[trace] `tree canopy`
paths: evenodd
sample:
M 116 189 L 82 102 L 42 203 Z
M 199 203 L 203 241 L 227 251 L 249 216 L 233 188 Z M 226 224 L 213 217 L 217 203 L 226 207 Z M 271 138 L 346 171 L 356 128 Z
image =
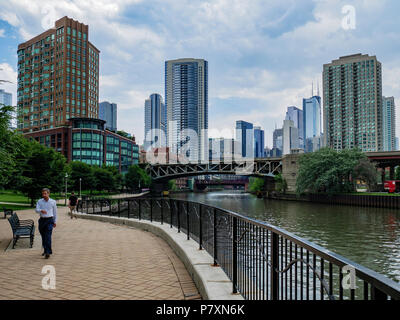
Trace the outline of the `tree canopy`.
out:
M 316 193 L 322 192 L 331 194 L 335 193 L 350 192 L 354 191 L 356 179 L 361 179 L 371 185 L 376 183 L 376 169 L 363 152 L 357 149 L 346 149 L 338 152 L 328 148 L 324 148 L 316 152 L 304 154 L 300 157 L 299 164 L 299 171 L 296 184 L 296 190 L 298 194 L 307 192 Z

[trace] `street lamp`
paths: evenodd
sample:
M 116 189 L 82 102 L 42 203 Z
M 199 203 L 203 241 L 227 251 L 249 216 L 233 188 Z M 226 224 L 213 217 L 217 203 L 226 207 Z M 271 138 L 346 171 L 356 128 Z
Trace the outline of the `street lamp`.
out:
M 68 173 L 66 173 L 65 176 L 65 207 L 67 204 L 67 183 Z
M 80 187 L 79 198 L 81 198 L 81 186 L 82 178 L 79 179 L 80 183 Z

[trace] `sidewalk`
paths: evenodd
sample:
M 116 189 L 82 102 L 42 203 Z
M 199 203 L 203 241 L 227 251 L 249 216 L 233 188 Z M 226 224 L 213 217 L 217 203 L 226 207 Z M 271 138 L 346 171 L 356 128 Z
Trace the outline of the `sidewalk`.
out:
M 27 239 L 20 239 L 17 244 L 16 249 L 6 249 L 12 237 L 11 229 L 7 220 L 0 218 L 0 300 L 21 299 L 135 299 L 176 300 L 199 298 L 198 291 L 183 264 L 168 245 L 161 239 L 150 233 L 131 228 L 101 222 L 78 219 L 71 220 L 67 213 L 67 207 L 58 207 L 59 220 L 53 232 L 53 255 L 47 260 L 41 256 L 41 238 L 37 228 L 38 215 L 32 210 L 25 210 L 18 213 L 21 219 L 34 219 L 36 228 L 34 246 L 30 250 Z M 56 275 L 56 290 L 46 290 L 42 288 L 42 280 L 45 275 L 41 273 L 44 265 L 51 265 L 55 267 Z

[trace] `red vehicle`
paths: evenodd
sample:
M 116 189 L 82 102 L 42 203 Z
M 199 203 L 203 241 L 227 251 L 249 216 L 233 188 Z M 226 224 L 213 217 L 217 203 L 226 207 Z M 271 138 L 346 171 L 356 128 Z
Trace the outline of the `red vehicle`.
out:
M 389 181 L 385 181 L 384 185 L 384 189 L 390 193 L 400 192 L 400 180 L 391 180 Z

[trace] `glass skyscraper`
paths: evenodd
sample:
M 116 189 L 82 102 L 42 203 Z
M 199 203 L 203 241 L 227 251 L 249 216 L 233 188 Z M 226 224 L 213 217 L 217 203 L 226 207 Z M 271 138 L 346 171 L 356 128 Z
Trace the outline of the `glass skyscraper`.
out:
M 287 111 L 285 120 L 289 120 L 293 121 L 294 125 L 294 127 L 298 129 L 298 137 L 299 141 L 298 144 L 298 148 L 304 148 L 304 138 L 303 117 L 303 111 L 298 108 L 294 106 L 287 107 Z
M 184 58 L 186 59 L 169 60 L 165 62 L 165 95 L 167 118 L 167 136 L 168 146 L 171 152 L 178 154 L 183 154 L 183 145 L 188 143 L 191 151 L 185 150 L 186 155 L 190 161 L 208 161 L 208 136 L 204 130 L 208 128 L 208 61 L 201 59 Z M 186 129 L 192 129 L 197 135 L 198 139 L 196 147 L 194 139 L 189 141 L 179 135 Z
M 236 122 L 236 141 L 238 141 L 239 147 L 240 148 L 241 146 L 241 150 L 235 150 L 235 154 L 240 154 L 244 158 L 254 158 L 254 131 L 253 124 L 245 121 L 240 120 Z
M 383 151 L 392 151 L 396 150 L 395 141 L 396 130 L 395 111 L 395 104 L 394 97 L 383 97 L 382 119 L 382 123 Z
M 381 64 L 375 56 L 356 54 L 355 55 L 345 56 L 331 62 L 323 66 L 323 92 L 324 131 L 325 145 L 333 149 L 338 150 L 357 147 L 366 152 L 382 151 L 382 145 L 382 69 Z
M 304 133 L 303 131 L 304 143 L 304 148 L 305 152 L 313 152 L 318 150 L 322 147 L 321 144 L 322 133 L 321 112 L 321 97 L 317 96 L 312 97 L 307 99 L 303 99 L 303 125 Z
M 6 106 L 12 106 L 12 94 L 7 92 L 4 91 L 6 90 L 0 89 L 0 109 L 3 105 Z
M 113 103 L 110 103 L 106 101 L 105 102 L 101 102 L 99 105 L 99 119 L 106 121 L 106 129 L 108 129 L 115 132 L 117 131 L 117 104 Z
M 151 94 L 149 98 L 145 100 L 145 130 L 144 147 L 146 151 L 152 145 L 159 148 L 166 146 L 166 109 L 163 100 L 162 96 L 158 94 Z M 160 129 L 164 133 L 164 137 L 159 136 L 154 133 L 150 133 L 151 135 L 150 140 L 147 140 L 147 133 L 153 129 Z
M 254 127 L 254 157 L 257 158 L 264 158 L 265 154 L 264 147 L 265 147 L 264 138 L 264 130 L 261 129 L 261 127 Z

